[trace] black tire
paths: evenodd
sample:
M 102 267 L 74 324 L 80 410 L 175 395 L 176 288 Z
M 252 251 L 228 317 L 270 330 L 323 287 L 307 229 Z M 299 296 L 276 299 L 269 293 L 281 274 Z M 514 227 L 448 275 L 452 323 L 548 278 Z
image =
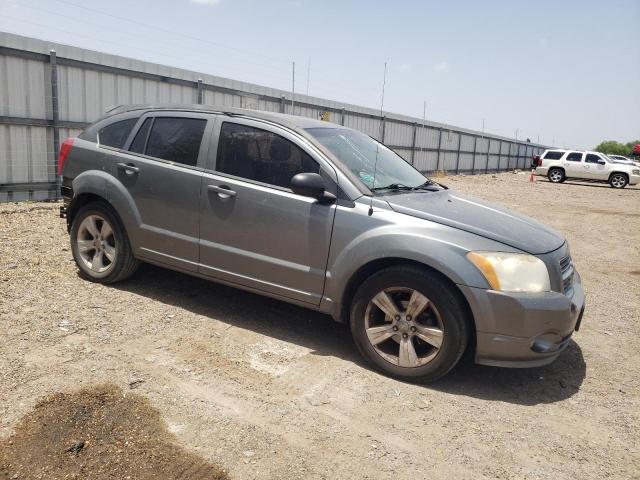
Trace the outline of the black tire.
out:
M 621 173 L 615 173 L 611 175 L 609 179 L 609 183 L 612 188 L 621 189 L 626 187 L 628 183 L 628 178 L 625 174 Z
M 471 320 L 460 293 L 443 278 L 435 272 L 412 265 L 406 265 L 386 268 L 372 275 L 358 289 L 352 302 L 350 314 L 350 325 L 354 340 L 361 354 L 372 366 L 388 375 L 401 379 L 425 383 L 435 381 L 448 373 L 458 362 L 465 351 L 470 337 Z M 366 333 L 367 326 L 366 311 L 371 301 L 379 292 L 393 287 L 401 287 L 417 291 L 428 298 L 435 307 L 443 326 L 442 344 L 433 358 L 424 365 L 412 367 L 402 367 L 384 358 L 372 344 Z M 398 343 L 397 339 L 392 338 L 384 341 Z M 395 348 L 392 343 L 389 348 Z
M 550 182 L 555 183 L 561 183 L 565 181 L 566 177 L 563 169 L 559 168 L 555 167 L 557 168 L 551 168 L 548 172 L 547 176 Z
M 73 219 L 70 232 L 71 248 L 72 254 L 82 277 L 90 281 L 105 284 L 113 283 L 124 280 L 132 275 L 138 267 L 140 262 L 134 257 L 125 228 L 120 218 L 110 205 L 104 202 L 91 202 L 80 209 Z M 105 220 L 111 226 L 113 247 L 114 251 L 113 259 L 103 272 L 96 272 L 89 266 L 81 254 L 78 243 L 78 233 L 84 220 L 91 216 L 98 217 Z

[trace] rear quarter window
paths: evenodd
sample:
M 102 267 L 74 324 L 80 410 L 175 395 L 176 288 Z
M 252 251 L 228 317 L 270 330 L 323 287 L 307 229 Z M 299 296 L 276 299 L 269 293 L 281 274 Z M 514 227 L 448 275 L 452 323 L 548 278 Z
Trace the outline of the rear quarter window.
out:
M 112 123 L 102 128 L 98 132 L 97 141 L 100 145 L 104 145 L 119 148 L 123 147 L 132 129 L 137 122 L 137 118 L 132 118 Z
M 554 151 L 547 151 L 542 158 L 544 159 L 551 160 L 557 160 L 561 158 L 563 156 L 564 152 Z

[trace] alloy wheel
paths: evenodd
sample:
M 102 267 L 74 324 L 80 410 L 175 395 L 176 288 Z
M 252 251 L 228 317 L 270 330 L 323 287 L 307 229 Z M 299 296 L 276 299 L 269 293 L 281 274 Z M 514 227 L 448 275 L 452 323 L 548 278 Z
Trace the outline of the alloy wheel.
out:
M 614 175 L 611 179 L 611 184 L 616 188 L 620 188 L 624 187 L 626 183 L 626 179 L 621 175 Z
M 94 273 L 104 273 L 113 267 L 116 256 L 116 246 L 114 233 L 112 227 L 104 217 L 96 214 L 92 214 L 83 219 L 78 229 L 77 238 L 77 245 L 79 256 L 86 267 Z
M 561 172 L 557 170 L 553 170 L 550 174 L 550 178 L 552 182 L 560 182 L 562 179 L 562 174 Z
M 365 329 L 367 337 L 377 354 L 390 363 L 402 367 L 413 368 L 425 365 L 433 360 L 441 349 L 444 336 L 444 327 L 441 316 L 433 303 L 425 296 L 416 290 L 405 287 L 393 287 L 382 290 L 373 297 L 367 306 L 365 313 Z

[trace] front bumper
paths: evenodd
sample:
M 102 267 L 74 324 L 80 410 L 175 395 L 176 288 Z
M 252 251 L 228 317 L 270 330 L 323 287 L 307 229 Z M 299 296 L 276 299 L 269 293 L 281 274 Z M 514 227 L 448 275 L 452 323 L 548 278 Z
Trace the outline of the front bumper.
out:
M 557 292 L 548 292 L 537 294 L 515 293 L 507 293 L 470 287 L 460 287 L 468 301 L 475 318 L 477 335 L 476 362 L 480 364 L 505 367 L 534 367 L 551 363 L 570 342 L 570 338 L 574 331 L 579 329 L 585 306 L 585 297 L 579 274 L 575 272 L 571 297 Z
M 636 175 L 629 175 L 629 184 L 632 185 L 637 185 L 639 182 L 640 184 L 640 176 Z

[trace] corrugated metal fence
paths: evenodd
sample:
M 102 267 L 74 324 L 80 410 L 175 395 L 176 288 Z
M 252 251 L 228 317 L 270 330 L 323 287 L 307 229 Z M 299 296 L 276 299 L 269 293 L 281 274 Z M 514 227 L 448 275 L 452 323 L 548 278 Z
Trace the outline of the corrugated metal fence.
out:
M 104 111 L 120 104 L 191 103 L 292 113 L 291 93 L 280 90 L 87 50 L 0 32 L 0 202 L 30 199 L 52 199 L 58 196 L 56 166 L 60 139 L 76 135 L 88 124 L 100 117 Z M 545 147 L 507 138 L 385 112 L 382 118 L 375 110 L 314 97 L 295 94 L 293 114 L 323 119 L 362 131 L 376 138 L 382 133 L 382 141 L 422 171 L 428 173 L 440 170 L 458 173 L 484 173 L 528 167 L 532 155 L 540 153 Z

